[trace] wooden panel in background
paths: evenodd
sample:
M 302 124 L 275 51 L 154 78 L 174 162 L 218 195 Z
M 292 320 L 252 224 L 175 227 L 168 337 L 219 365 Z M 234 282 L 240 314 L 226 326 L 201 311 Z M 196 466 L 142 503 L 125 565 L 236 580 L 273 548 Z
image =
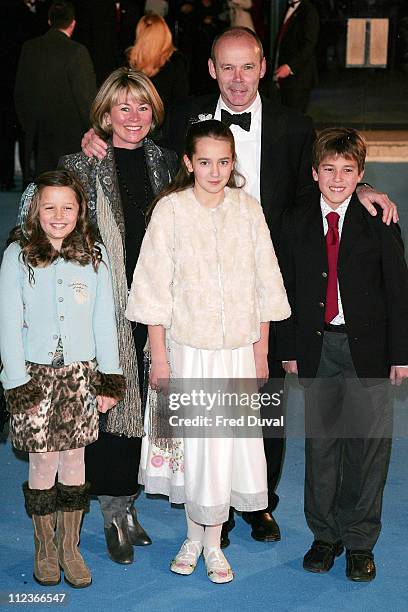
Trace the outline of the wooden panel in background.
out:
M 380 67 L 384 68 L 387 66 L 388 46 L 388 39 L 389 19 L 384 19 L 352 18 L 348 20 L 347 33 L 346 67 Z
M 370 26 L 370 39 L 369 60 L 370 66 L 387 66 L 388 37 L 389 23 L 388 19 L 372 19 Z
M 365 63 L 365 51 L 366 29 L 366 19 L 352 18 L 348 20 L 347 35 L 346 66 L 363 66 Z

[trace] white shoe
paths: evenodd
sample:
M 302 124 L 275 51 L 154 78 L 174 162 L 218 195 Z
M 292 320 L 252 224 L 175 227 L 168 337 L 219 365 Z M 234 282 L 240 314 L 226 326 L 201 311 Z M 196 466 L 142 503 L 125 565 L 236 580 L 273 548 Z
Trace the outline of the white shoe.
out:
M 232 581 L 234 577 L 234 574 L 232 569 L 220 548 L 216 547 L 211 547 L 204 550 L 204 556 L 207 573 L 210 580 L 215 583 L 226 583 Z
M 170 564 L 170 570 L 176 573 L 184 575 L 190 575 L 194 570 L 203 549 L 202 543 L 198 541 L 193 541 L 186 539 L 183 543 L 179 551 Z

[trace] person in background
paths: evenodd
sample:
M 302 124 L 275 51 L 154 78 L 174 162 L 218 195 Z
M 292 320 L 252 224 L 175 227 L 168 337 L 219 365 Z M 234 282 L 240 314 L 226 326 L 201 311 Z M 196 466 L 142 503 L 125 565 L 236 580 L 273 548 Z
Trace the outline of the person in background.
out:
M 255 29 L 251 14 L 251 9 L 253 4 L 251 0 L 228 0 L 230 27 L 247 27 L 255 31 Z
M 72 153 L 79 149 L 82 131 L 90 126 L 89 113 L 96 90 L 95 74 L 90 56 L 86 47 L 70 39 L 76 25 L 74 8 L 70 2 L 56 1 L 50 6 L 48 14 L 50 29 L 45 35 L 27 41 L 23 46 L 17 71 L 14 96 L 16 111 L 24 133 L 25 165 L 23 169 L 23 177 L 25 182 L 31 179 L 32 173 L 30 163 L 34 153 L 34 175 L 57 167 L 59 158 L 65 153 Z
M 148 77 L 141 73 L 122 67 L 113 72 L 102 85 L 92 105 L 91 120 L 94 129 L 107 147 L 107 153 L 103 161 L 78 153 L 63 157 L 59 165 L 76 173 L 85 187 L 88 196 L 91 219 L 97 225 L 111 263 L 118 332 L 120 361 L 127 382 L 126 397 L 104 419 L 100 419 L 100 432 L 98 441 L 88 447 L 86 453 L 86 476 L 91 485 L 91 493 L 98 496 L 104 518 L 105 537 L 110 558 L 117 563 L 132 563 L 134 555 L 133 545 L 148 545 L 152 541 L 138 522 L 134 502 L 139 490 L 138 475 L 143 424 L 141 414 L 141 401 L 147 328 L 142 325 L 132 326 L 124 314 L 128 293 L 146 226 L 146 211 L 156 195 L 166 187 L 176 172 L 177 156 L 172 151 L 158 147 L 149 136 L 164 118 L 163 103 Z
M 188 95 L 188 76 L 185 57 L 174 47 L 171 32 L 164 18 L 155 14 L 142 16 L 137 25 L 134 45 L 127 50 L 127 60 L 130 67 L 143 73 L 150 78 L 163 101 L 165 109 L 169 108 L 177 99 L 184 98 Z
M 310 0 L 289 0 L 287 11 L 277 37 L 275 53 L 275 69 L 273 79 L 277 83 L 280 93 L 281 101 L 283 105 L 301 112 L 306 112 L 312 88 L 317 84 L 317 69 L 315 53 L 319 32 L 319 16 L 316 8 Z

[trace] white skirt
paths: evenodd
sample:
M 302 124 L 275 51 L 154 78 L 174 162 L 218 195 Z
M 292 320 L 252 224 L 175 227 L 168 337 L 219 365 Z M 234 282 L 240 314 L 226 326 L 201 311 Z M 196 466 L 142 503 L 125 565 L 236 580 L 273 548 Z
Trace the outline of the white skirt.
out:
M 167 495 L 171 503 L 184 503 L 191 519 L 198 523 L 206 525 L 215 525 L 225 522 L 228 518 L 230 505 L 240 511 L 250 511 L 263 510 L 268 505 L 266 463 L 262 437 L 244 438 L 237 437 L 231 438 L 186 438 L 176 440 L 172 451 L 164 451 L 153 444 L 147 434 L 143 439 L 139 475 L 139 482 L 143 484 L 147 493 Z M 252 345 L 232 350 L 203 350 L 177 344 L 170 340 L 169 355 L 172 374 L 172 378 L 208 379 L 255 378 L 256 372 Z M 149 430 L 149 408 L 147 405 L 145 423 L 146 435 Z

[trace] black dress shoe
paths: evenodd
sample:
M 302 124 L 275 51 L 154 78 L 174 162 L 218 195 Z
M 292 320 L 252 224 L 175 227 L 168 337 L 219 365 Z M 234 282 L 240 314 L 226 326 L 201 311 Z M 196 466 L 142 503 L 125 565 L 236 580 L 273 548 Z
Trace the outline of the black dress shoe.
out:
M 359 582 L 368 582 L 373 580 L 376 576 L 376 568 L 372 552 L 368 550 L 346 550 L 346 557 L 347 561 L 346 566 L 346 576 L 351 580 Z
M 280 529 L 272 514 L 269 512 L 243 512 L 242 515 L 243 519 L 252 526 L 252 530 L 251 535 L 255 540 L 267 542 L 278 541 L 281 539 Z
M 114 517 L 109 527 L 104 527 L 105 535 L 109 557 L 116 563 L 125 564 L 132 564 L 134 557 L 133 547 L 129 535 L 126 516 Z
M 127 509 L 127 513 L 126 516 L 129 536 L 131 544 L 135 546 L 144 546 L 152 544 L 152 540 L 138 521 L 135 507 L 131 504 Z
M 321 573 L 328 572 L 334 564 L 335 557 L 340 556 L 344 550 L 341 540 L 334 543 L 329 543 L 319 540 L 315 540 L 309 550 L 304 557 L 303 564 L 303 568 L 308 571 L 316 573 Z
M 233 508 L 230 508 L 228 520 L 223 523 L 221 534 L 221 542 L 220 546 L 222 549 L 226 548 L 230 545 L 229 532 L 235 527 L 234 510 Z

